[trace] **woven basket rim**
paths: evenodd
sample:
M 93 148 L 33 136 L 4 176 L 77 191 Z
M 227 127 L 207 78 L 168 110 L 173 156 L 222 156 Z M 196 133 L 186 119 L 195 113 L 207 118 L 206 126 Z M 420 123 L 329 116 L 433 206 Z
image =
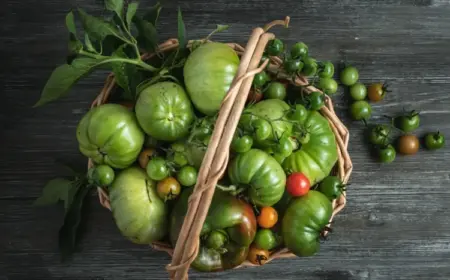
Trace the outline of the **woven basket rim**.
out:
M 334 171 L 344 184 L 347 183 L 351 175 L 353 166 L 348 151 L 349 131 L 336 115 L 331 98 L 325 95 L 325 106 L 319 111 L 328 121 L 332 130 L 335 135 L 338 153 L 338 160 L 335 166 Z M 91 104 L 91 108 L 99 106 L 108 102 L 108 99 L 111 93 L 116 86 L 114 74 L 109 74 L 101 91 Z M 333 201 L 333 211 L 330 223 L 339 212 L 343 210 L 346 204 L 346 194 L 344 191 L 341 196 Z M 308 93 L 315 91 L 323 92 L 322 91 L 308 84 L 306 77 L 300 76 L 296 76 L 294 83 L 298 86 L 305 86 L 304 91 Z M 271 252 L 268 262 L 274 259 L 279 258 L 296 257 L 286 248 L 282 248 Z M 165 52 L 172 50 L 178 47 L 178 39 L 170 39 L 159 45 L 159 52 Z M 150 246 L 156 250 L 164 251 L 173 256 L 174 252 L 174 248 L 169 244 L 161 242 L 153 242 Z M 98 195 L 100 204 L 111 211 L 111 208 L 107 192 L 103 188 L 98 187 Z M 269 70 L 278 69 L 282 62 L 278 57 L 270 57 Z M 242 57 L 246 49 L 239 44 L 235 43 L 225 43 L 235 50 L 238 55 Z M 235 268 L 250 266 L 258 266 L 246 261 Z M 156 54 L 143 54 L 142 59 L 149 59 Z M 88 169 L 94 165 L 91 159 L 88 160 Z M 170 272 L 178 268 L 168 268 Z M 251 77 L 258 72 L 254 71 Z M 189 47 L 193 41 L 189 41 Z M 284 72 L 281 72 L 281 79 Z

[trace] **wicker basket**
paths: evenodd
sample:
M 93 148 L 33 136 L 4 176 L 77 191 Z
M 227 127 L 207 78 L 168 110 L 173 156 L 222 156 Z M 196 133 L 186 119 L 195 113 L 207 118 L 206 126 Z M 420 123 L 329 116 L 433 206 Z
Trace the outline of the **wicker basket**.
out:
M 229 157 L 229 148 L 240 117 L 245 105 L 252 83 L 254 75 L 260 72 L 267 66 L 269 70 L 283 76 L 280 66 L 282 62 L 278 57 L 272 57 L 262 65 L 258 67 L 265 48 L 268 41 L 274 38 L 274 34 L 267 32 L 270 28 L 276 25 L 282 25 L 287 26 L 289 22 L 289 16 L 285 20 L 274 21 L 262 28 L 254 29 L 245 48 L 235 43 L 227 44 L 234 49 L 241 59 L 237 74 L 221 106 L 211 140 L 199 171 L 198 178 L 194 191 L 189 200 L 189 207 L 175 249 L 169 244 L 158 242 L 151 244 L 154 249 L 167 252 L 172 258 L 172 262 L 165 268 L 169 271 L 171 279 L 187 279 L 189 267 L 195 258 L 199 248 L 199 235 L 208 211 L 217 181 L 226 170 Z M 333 172 L 346 184 L 352 172 L 352 163 L 347 150 L 349 138 L 349 132 L 336 115 L 330 98 L 325 95 L 325 106 L 319 111 L 327 119 L 336 137 L 338 153 L 338 161 Z M 116 85 L 114 75 L 110 74 L 107 78 L 103 89 L 93 102 L 92 108 L 108 102 L 110 94 Z M 305 77 L 298 76 L 293 81 L 294 85 L 303 86 L 306 93 L 320 90 L 310 85 Z M 333 212 L 330 222 L 337 213 L 343 209 L 346 203 L 345 193 L 333 202 Z M 295 257 L 286 247 L 272 252 L 268 261 L 278 258 Z M 171 39 L 158 46 L 161 53 L 178 48 L 178 40 Z M 108 195 L 103 188 L 98 188 L 98 194 L 101 205 L 111 211 Z M 238 267 L 253 266 L 255 265 L 247 261 Z M 156 54 L 144 54 L 143 59 L 149 59 Z M 93 164 L 90 159 L 87 167 L 91 168 Z M 189 42 L 188 47 L 193 43 Z

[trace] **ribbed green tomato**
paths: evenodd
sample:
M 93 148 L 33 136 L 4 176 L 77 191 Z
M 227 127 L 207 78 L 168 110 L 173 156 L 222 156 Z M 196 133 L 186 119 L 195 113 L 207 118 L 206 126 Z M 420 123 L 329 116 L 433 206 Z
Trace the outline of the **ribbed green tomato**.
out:
M 179 85 L 173 82 L 161 82 L 152 85 L 144 89 L 139 95 L 136 105 L 136 115 L 140 125 L 147 134 L 158 140 L 171 141 L 175 141 L 187 135 L 189 131 L 190 126 L 194 119 L 194 114 L 192 105 L 184 89 Z
M 220 107 L 221 103 L 228 91 L 237 71 L 240 62 L 238 56 L 234 50 L 226 44 L 215 42 L 210 42 L 202 45 L 196 49 L 191 53 L 186 61 L 184 68 L 184 79 L 188 93 L 195 107 L 201 112 L 207 115 L 213 115 L 217 113 Z
M 125 168 L 132 164 L 137 158 L 142 148 L 144 141 L 144 133 L 139 126 L 134 114 L 125 107 L 117 104 L 105 104 L 90 110 L 81 120 L 78 125 L 76 134 L 80 150 L 82 154 L 90 158 L 97 164 L 106 164 L 115 168 Z
M 120 172 L 111 186 L 109 190 L 109 195 L 112 213 L 116 224 L 123 236 L 138 244 L 148 244 L 161 239 L 165 236 L 168 231 L 168 210 L 163 200 L 160 199 L 156 191 L 156 183 L 147 177 L 146 173 L 141 168 L 135 167 L 130 167 Z
M 286 172 L 300 172 L 306 175 L 310 181 L 311 185 L 313 185 L 317 183 L 327 176 L 336 163 L 338 157 L 335 136 L 327 120 L 318 112 L 308 110 L 307 117 L 301 122 L 298 123 L 307 130 L 306 131 L 309 137 L 303 137 L 304 140 L 300 149 L 291 154 L 283 163 L 283 167 Z

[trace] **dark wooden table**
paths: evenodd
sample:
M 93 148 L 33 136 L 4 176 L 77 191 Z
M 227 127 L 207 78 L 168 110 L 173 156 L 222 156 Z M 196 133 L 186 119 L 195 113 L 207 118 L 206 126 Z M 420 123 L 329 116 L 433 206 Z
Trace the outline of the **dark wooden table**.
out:
M 93 195 L 86 233 L 80 245 L 80 250 L 70 262 L 61 265 L 57 248 L 57 233 L 64 215 L 57 207 L 37 208 L 31 206 L 46 181 L 61 173 L 61 169 L 54 159 L 65 158 L 83 164 L 85 159 L 78 153 L 75 132 L 76 125 L 101 87 L 106 73 L 100 72 L 79 84 L 66 98 L 41 108 L 33 109 L 45 82 L 54 67 L 65 60 L 67 33 L 64 26 L 64 18 L 69 9 L 79 5 L 91 12 L 101 12 L 102 0 L 84 0 L 60 1 L 54 0 L 2 0 L 0 4 L 0 91 L 3 104 L 0 113 L 0 280 L 40 279 L 165 279 L 167 275 L 164 267 L 171 261 L 167 255 L 144 246 L 133 245 L 119 234 L 108 211 L 100 207 Z M 176 35 L 176 7 L 182 7 L 190 39 L 204 36 L 218 24 L 231 24 L 230 30 L 217 36 L 218 40 L 245 43 L 252 29 L 273 20 L 291 16 L 291 26 L 289 30 L 277 29 L 277 34 L 289 44 L 299 40 L 306 42 L 315 58 L 337 62 L 346 61 L 358 67 L 362 82 L 390 81 L 392 91 L 383 102 L 373 105 L 374 112 L 371 122 L 383 122 L 382 114 L 398 114 L 403 110 L 420 109 L 422 124 L 416 135 L 439 129 L 450 139 L 450 2 L 443 0 L 386 0 L 382 1 L 330 0 L 325 1 L 275 0 L 225 1 L 166 1 L 160 28 L 162 39 Z M 212 275 L 192 273 L 191 279 L 314 279 L 351 280 L 450 279 L 450 145 L 438 152 L 421 151 L 415 156 L 398 158 L 394 163 L 382 166 L 372 159 L 363 141 L 363 123 L 349 121 L 346 113 L 347 102 L 342 91 L 335 98 L 336 109 L 351 131 L 350 148 L 354 169 L 348 194 L 348 206 L 336 219 L 332 236 L 315 257 L 278 260 L 260 268 L 235 270 Z M 151 1 L 140 6 L 151 6 Z

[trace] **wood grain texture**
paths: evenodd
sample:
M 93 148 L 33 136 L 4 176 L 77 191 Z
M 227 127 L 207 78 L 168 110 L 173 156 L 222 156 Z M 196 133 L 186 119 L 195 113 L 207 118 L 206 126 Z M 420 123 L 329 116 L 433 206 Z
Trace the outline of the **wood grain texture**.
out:
M 3 64 L 0 70 L 0 91 L 4 105 L 0 112 L 0 140 L 0 280 L 44 279 L 167 279 L 164 267 L 170 260 L 167 255 L 129 242 L 119 235 L 109 212 L 101 208 L 92 197 L 86 232 L 77 255 L 67 265 L 59 262 L 56 238 L 63 214 L 54 207 L 34 208 L 31 204 L 47 180 L 63 172 L 54 159 L 63 158 L 84 164 L 85 160 L 78 152 L 74 133 L 76 125 L 101 87 L 106 73 L 98 72 L 75 87 L 66 98 L 42 108 L 31 109 L 52 69 L 65 60 L 67 32 L 64 27 L 64 14 L 73 7 L 80 6 L 93 13 L 102 13 L 101 0 L 44 1 L 28 0 L 2 0 L 0 4 L 0 58 Z M 447 91 L 450 84 L 450 52 L 448 45 L 450 38 L 450 2 L 442 0 L 393 0 L 377 1 L 337 0 L 315 1 L 274 0 L 228 1 L 185 0 L 181 1 L 165 1 L 160 28 L 161 38 L 165 39 L 175 35 L 176 7 L 182 8 L 190 39 L 206 36 L 217 24 L 231 24 L 229 31 L 218 35 L 215 40 L 245 43 L 253 27 L 291 15 L 291 28 L 274 30 L 289 45 L 301 39 L 309 45 L 312 55 L 322 60 L 331 60 L 336 63 L 347 61 L 360 69 L 361 82 L 390 81 L 393 91 L 383 102 L 374 105 L 373 122 L 384 122 L 383 115 L 414 109 L 421 110 L 422 124 L 416 135 L 438 129 L 450 139 L 450 96 Z M 342 89 L 334 99 L 337 111 L 351 131 L 350 152 L 355 166 L 348 195 L 348 205 L 335 221 L 333 234 L 329 242 L 324 243 L 319 254 L 312 258 L 278 260 L 263 267 L 229 271 L 217 274 L 191 273 L 191 279 L 273 279 L 340 280 L 450 279 L 450 221 L 448 217 L 450 193 L 450 144 L 438 152 L 420 151 L 415 157 L 399 157 L 393 164 L 381 166 L 372 159 L 363 141 L 363 124 L 350 121 L 347 115 L 348 102 Z M 148 7 L 154 3 L 145 1 L 141 6 Z

